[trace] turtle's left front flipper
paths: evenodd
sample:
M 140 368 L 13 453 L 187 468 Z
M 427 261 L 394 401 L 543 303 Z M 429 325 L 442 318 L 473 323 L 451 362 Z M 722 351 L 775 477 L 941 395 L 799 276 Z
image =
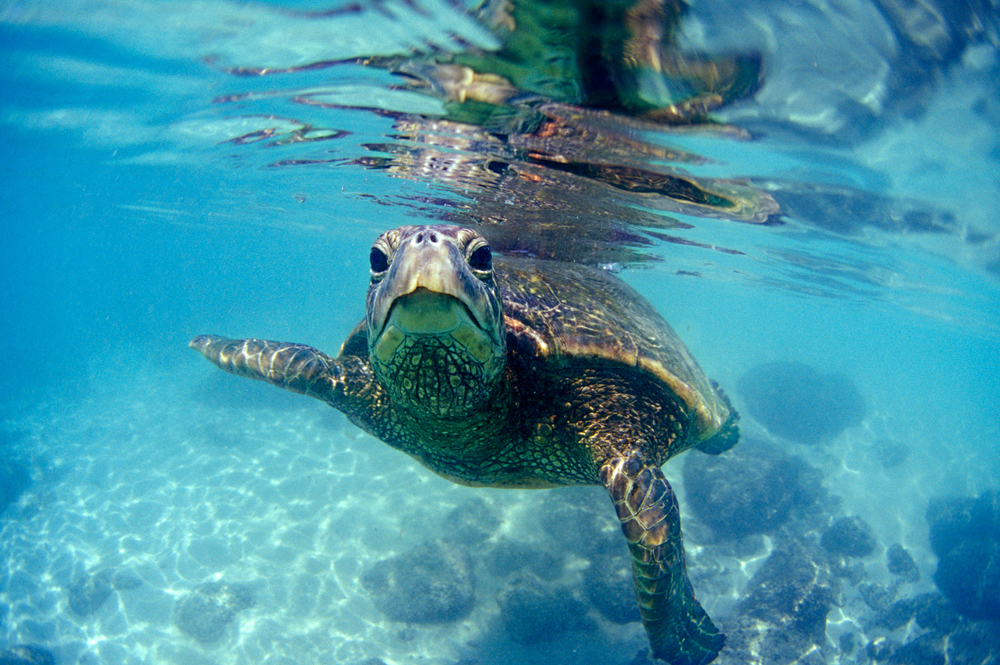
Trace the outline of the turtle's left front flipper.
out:
M 705 665 L 715 659 L 724 644 L 725 637 L 716 627 L 695 598 L 692 586 L 686 573 L 678 504 L 675 495 L 659 467 L 637 455 L 613 458 L 603 464 L 600 471 L 602 479 L 612 498 L 633 558 L 633 574 L 642 620 L 650 639 L 653 655 L 673 665 Z
M 189 346 L 203 354 L 207 359 L 220 368 L 232 374 L 267 382 L 278 387 L 319 399 L 343 410 L 346 393 L 350 392 L 352 371 L 364 371 L 361 367 L 353 369 L 345 362 L 331 357 L 308 345 L 252 339 L 229 339 L 212 335 L 201 335 L 190 341 Z

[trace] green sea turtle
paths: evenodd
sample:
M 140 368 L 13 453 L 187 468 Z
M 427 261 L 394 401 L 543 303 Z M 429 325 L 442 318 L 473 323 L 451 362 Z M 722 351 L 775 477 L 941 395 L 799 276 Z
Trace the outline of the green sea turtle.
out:
M 345 413 L 352 422 L 448 479 L 463 485 L 508 488 L 540 488 L 601 483 L 608 489 L 632 555 L 635 589 L 654 656 L 677 665 L 700 665 L 714 660 L 725 640 L 696 599 L 685 569 L 678 504 L 659 466 L 670 457 L 693 446 L 710 453 L 728 449 L 738 440 L 737 417 L 724 395 L 705 376 L 674 331 L 641 296 L 610 273 L 573 264 L 494 257 L 485 238 L 470 228 L 437 225 L 403 227 L 381 234 L 370 251 L 371 276 L 365 320 L 354 329 L 335 358 L 306 345 L 250 339 L 233 340 L 204 334 L 189 344 L 221 369 L 319 399 Z

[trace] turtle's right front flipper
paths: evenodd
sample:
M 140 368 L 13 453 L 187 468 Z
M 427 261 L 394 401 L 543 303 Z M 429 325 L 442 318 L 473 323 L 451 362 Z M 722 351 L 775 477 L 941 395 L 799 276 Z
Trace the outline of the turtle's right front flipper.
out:
M 343 410 L 344 402 L 356 378 L 365 384 L 369 378 L 354 376 L 366 373 L 363 361 L 357 358 L 335 359 L 308 345 L 252 339 L 229 339 L 212 335 L 201 335 L 190 341 L 189 346 L 203 354 L 207 359 L 220 368 L 232 374 L 267 382 L 278 387 L 319 399 Z
M 635 588 L 642 620 L 648 634 L 653 656 L 674 665 L 706 665 L 715 659 L 725 642 L 725 637 L 716 627 L 696 599 L 686 572 L 679 509 L 674 493 L 659 467 L 646 461 L 640 456 L 631 455 L 608 460 L 601 467 L 600 474 L 611 496 L 632 556 Z

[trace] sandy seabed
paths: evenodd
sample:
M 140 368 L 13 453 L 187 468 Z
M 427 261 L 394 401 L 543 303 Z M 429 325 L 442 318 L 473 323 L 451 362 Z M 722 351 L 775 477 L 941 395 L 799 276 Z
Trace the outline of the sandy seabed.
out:
M 245 663 L 418 663 L 560 663 L 625 664 L 646 646 L 640 623 L 611 621 L 588 600 L 588 542 L 576 548 L 552 520 L 585 520 L 597 538 L 621 539 L 603 488 L 522 491 L 473 489 L 453 485 L 357 429 L 331 408 L 296 397 L 240 404 L 204 397 L 228 385 L 212 379 L 193 387 L 166 376 L 148 376 L 101 397 L 69 404 L 50 403 L 7 414 L 3 424 L 13 456 L 32 469 L 33 485 L 0 517 L 0 551 L 6 564 L 0 575 L 0 649 L 32 643 L 54 652 L 58 663 L 167 663 L 235 665 Z M 924 511 L 942 470 L 927 471 L 917 447 L 899 467 L 874 464 L 871 440 L 886 414 L 877 412 L 824 447 L 795 446 L 791 451 L 821 471 L 832 515 L 859 515 L 873 527 L 879 548 L 865 563 L 867 583 L 889 585 L 884 552 L 890 544 L 901 543 L 915 558 L 922 580 L 904 587 L 900 596 L 932 591 L 935 560 L 929 549 Z M 442 539 L 467 553 L 475 601 L 460 618 L 428 624 L 390 620 L 375 604 L 363 577 L 378 561 L 406 555 L 417 546 Z M 765 535 L 751 553 L 717 543 L 686 507 L 681 456 L 664 466 L 681 499 L 691 579 L 710 614 L 725 618 L 776 542 Z M 580 618 L 564 630 L 538 631 L 507 625 L 505 593 L 528 578 L 539 579 Z M 827 621 L 826 662 L 864 662 L 863 649 L 841 654 L 842 634 L 851 633 L 864 646 L 866 621 L 873 613 L 852 586 L 844 583 Z M 766 431 L 745 417 L 744 436 L 767 441 Z M 205 608 L 216 611 L 199 629 L 188 620 Z M 533 563 L 540 552 L 555 557 L 546 572 Z M 611 544 L 622 566 L 628 566 L 624 545 Z

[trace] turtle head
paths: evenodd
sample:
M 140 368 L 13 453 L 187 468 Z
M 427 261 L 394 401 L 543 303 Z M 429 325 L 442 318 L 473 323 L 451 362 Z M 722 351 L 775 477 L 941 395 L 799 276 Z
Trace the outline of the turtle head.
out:
M 493 397 L 504 374 L 506 359 L 506 339 L 501 292 L 494 278 L 491 250 L 484 238 L 472 230 L 454 225 L 403 226 L 380 235 L 370 251 L 371 279 L 367 295 L 366 319 L 369 355 L 374 372 L 397 404 L 431 416 L 446 417 L 460 415 L 481 406 Z

